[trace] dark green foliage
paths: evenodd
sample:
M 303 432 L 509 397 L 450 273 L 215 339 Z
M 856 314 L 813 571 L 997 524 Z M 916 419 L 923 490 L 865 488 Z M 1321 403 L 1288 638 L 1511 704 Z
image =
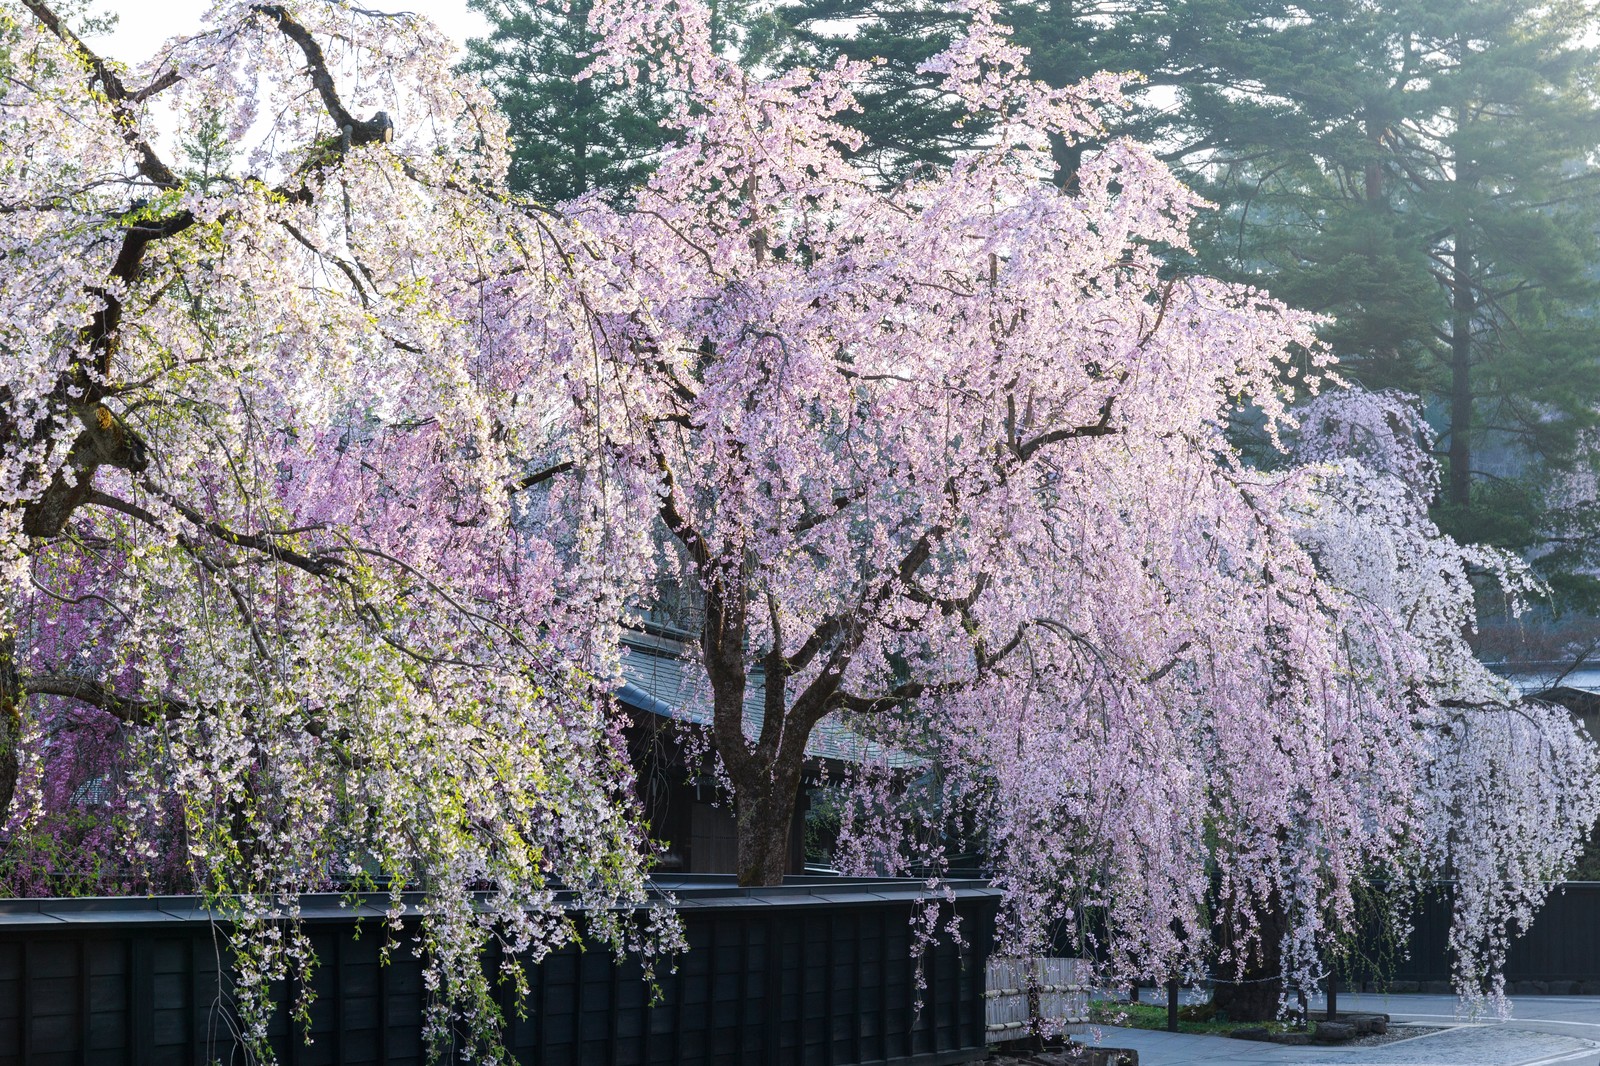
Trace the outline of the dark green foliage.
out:
M 1282 120 L 1291 105 L 1252 90 L 1260 71 L 1296 70 L 1304 78 L 1317 77 L 1322 69 L 1312 43 L 1282 27 L 1295 25 L 1297 7 L 1273 0 L 1012 0 L 1001 4 L 1001 21 L 1012 27 L 1015 42 L 1029 49 L 1032 74 L 1052 85 L 1065 86 L 1104 70 L 1142 74 L 1144 86 L 1133 89 L 1136 105 L 1126 112 L 1106 113 L 1108 136 L 1131 136 L 1159 145 L 1170 160 L 1180 161 L 1212 153 L 1234 142 L 1256 144 L 1286 135 Z M 923 162 L 944 164 L 985 136 L 982 126 L 956 126 L 962 114 L 937 90 L 938 76 L 919 72 L 919 66 L 946 46 L 962 25 L 942 0 L 794 0 L 777 7 L 755 48 L 762 61 L 782 65 L 827 63 L 839 56 L 879 62 L 870 88 L 859 94 L 861 113 L 848 118 L 868 139 L 864 148 L 890 179 Z M 1061 181 L 1069 182 L 1087 145 L 1055 146 Z M 1324 18 L 1308 23 L 1314 35 L 1323 32 Z
M 1403 388 L 1426 396 L 1446 454 L 1447 478 L 1439 516 L 1447 531 L 1517 550 L 1534 550 L 1553 532 L 1542 487 L 1552 473 L 1579 461 L 1580 434 L 1594 424 L 1600 384 L 1590 309 L 1597 296 L 1595 232 L 1600 185 L 1584 156 L 1600 143 L 1593 49 L 1579 44 L 1597 23 L 1587 4 L 1561 3 L 1535 8 L 1513 0 L 1389 0 L 1338 5 L 1336 17 L 1292 31 L 1316 49 L 1317 63 L 1254 71 L 1265 93 L 1283 104 L 1275 120 L 1248 139 L 1235 125 L 1219 126 L 1222 149 L 1194 162 L 1194 178 L 1226 208 L 1203 236 L 1203 256 L 1209 268 L 1261 283 L 1286 300 L 1336 317 L 1325 333 L 1352 376 L 1371 388 Z M 1576 586 L 1551 570 L 1565 592 Z
M 488 37 L 470 40 L 463 70 L 477 75 L 495 95 L 509 121 L 513 152 L 510 177 L 511 187 L 547 204 L 568 200 L 596 188 L 623 194 L 646 179 L 666 136 L 659 123 L 667 111 L 666 103 L 643 87 L 578 78 L 588 64 L 595 39 L 586 26 L 593 0 L 572 0 L 565 8 L 556 0 L 469 0 L 469 7 L 485 15 L 492 26 Z
M 1529 5 L 1519 0 L 1334 0 L 1309 7 L 1271 0 L 1012 0 L 1001 7 L 1038 78 L 1063 86 L 1103 69 L 1141 71 L 1148 80 L 1129 111 L 1108 116 L 1108 133 L 1150 140 L 1220 210 L 1202 220 L 1192 267 L 1260 284 L 1289 302 L 1333 316 L 1324 332 L 1350 375 L 1371 388 L 1399 388 L 1426 396 L 1451 466 L 1443 516 L 1455 532 L 1473 531 L 1507 547 L 1528 548 L 1546 531 L 1537 482 L 1575 459 L 1579 433 L 1594 424 L 1600 377 L 1588 309 L 1597 297 L 1595 232 L 1600 189 L 1584 155 L 1600 144 L 1594 81 L 1600 55 L 1586 43 L 1600 26 L 1588 0 Z M 984 130 L 954 125 L 958 115 L 919 66 L 959 32 L 959 22 L 939 0 L 796 0 L 778 7 L 760 53 L 773 64 L 829 62 L 837 56 L 882 60 L 853 120 L 868 140 L 863 150 L 890 181 L 921 162 L 945 163 L 983 138 Z M 1061 145 L 1056 152 L 1062 181 L 1070 181 L 1082 150 Z M 1497 478 L 1521 482 L 1513 491 L 1484 487 Z
M 868 85 L 856 92 L 861 111 L 840 117 L 865 135 L 864 161 L 875 165 L 886 181 L 896 180 L 923 163 L 946 165 L 983 130 L 979 126 L 957 128 L 963 110 L 937 92 L 938 76 L 919 72 L 919 66 L 945 48 L 962 23 L 942 0 L 801 0 L 797 3 L 780 4 L 750 38 L 751 59 L 782 67 L 831 65 L 839 56 L 860 61 L 878 61 Z

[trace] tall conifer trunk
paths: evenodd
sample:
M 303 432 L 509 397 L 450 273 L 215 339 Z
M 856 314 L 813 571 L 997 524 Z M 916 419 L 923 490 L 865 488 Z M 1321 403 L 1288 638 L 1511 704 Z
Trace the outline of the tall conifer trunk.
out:
M 1473 410 L 1472 363 L 1472 332 L 1475 301 L 1471 283 L 1471 253 L 1464 234 L 1458 232 L 1453 256 L 1452 277 L 1451 374 L 1448 503 L 1458 507 L 1469 506 L 1471 489 Z
M 1473 430 L 1472 333 L 1476 302 L 1473 286 L 1473 259 L 1465 208 L 1473 181 L 1465 160 L 1464 133 L 1468 120 L 1468 110 L 1464 101 L 1456 107 L 1456 150 L 1454 156 L 1453 190 L 1462 216 L 1455 225 L 1451 266 L 1452 314 L 1450 340 L 1450 432 L 1447 500 L 1452 506 L 1464 508 L 1470 504 L 1472 465 L 1472 434 Z M 1460 46 L 1461 55 L 1465 56 L 1465 46 Z

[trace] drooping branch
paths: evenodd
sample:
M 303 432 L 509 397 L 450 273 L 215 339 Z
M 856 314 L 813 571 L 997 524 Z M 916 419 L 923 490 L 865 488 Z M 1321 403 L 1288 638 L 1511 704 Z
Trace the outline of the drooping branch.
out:
M 238 532 L 204 516 L 192 507 L 156 486 L 150 490 L 175 510 L 186 522 L 225 544 L 254 551 L 267 558 L 343 586 L 351 598 L 355 615 L 371 627 L 377 638 L 421 662 L 477 665 L 464 660 L 433 657 L 412 648 L 389 632 L 370 603 L 364 603 L 358 586 L 349 580 L 344 555 L 355 554 L 378 559 L 410 574 L 438 596 L 458 615 L 497 630 L 502 640 L 520 644 L 517 634 L 454 597 L 428 577 L 396 556 L 347 540 L 343 546 L 306 554 L 283 546 L 278 540 L 301 530 Z M 137 504 L 96 491 L 89 494 L 88 503 L 122 513 L 158 530 L 167 528 L 155 514 Z M 180 533 L 176 540 L 210 572 L 218 575 L 218 567 L 203 554 L 203 544 L 192 535 Z M 267 656 L 264 641 L 245 603 L 235 594 L 235 601 L 263 656 Z M 230 584 L 230 593 L 238 593 Z
M 317 577 L 331 577 L 344 564 L 329 552 L 309 556 L 285 547 L 277 542 L 273 535 L 265 533 L 239 533 L 205 517 L 193 508 L 164 490 L 152 487 L 152 492 L 194 526 L 226 544 L 253 550 Z M 160 520 L 143 507 L 99 491 L 92 491 L 84 502 L 122 513 L 157 529 L 164 528 Z

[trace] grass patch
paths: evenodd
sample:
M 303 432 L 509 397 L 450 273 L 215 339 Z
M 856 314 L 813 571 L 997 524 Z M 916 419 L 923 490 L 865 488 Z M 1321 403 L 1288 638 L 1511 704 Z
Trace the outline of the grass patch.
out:
M 1098 1001 L 1090 1004 L 1090 1019 L 1094 1024 L 1123 1026 L 1132 1028 L 1164 1031 L 1167 1027 L 1167 1009 L 1164 1005 L 1120 1003 L 1108 1001 Z M 1236 1022 L 1216 1019 L 1209 1004 L 1197 1004 L 1179 1008 L 1179 1033 L 1204 1034 L 1225 1034 L 1241 1029 L 1265 1027 L 1274 1034 L 1293 1031 L 1291 1026 L 1278 1021 L 1264 1023 L 1252 1022 Z M 1315 1033 L 1315 1021 L 1307 1032 Z

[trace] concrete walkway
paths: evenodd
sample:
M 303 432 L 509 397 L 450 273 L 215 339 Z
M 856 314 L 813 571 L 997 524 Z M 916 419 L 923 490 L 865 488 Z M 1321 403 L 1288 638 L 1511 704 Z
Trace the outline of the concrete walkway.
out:
M 1409 1020 L 1421 1025 L 1452 1026 L 1446 1030 L 1371 1047 L 1289 1047 L 1227 1038 L 1101 1027 L 1101 1045 L 1133 1048 L 1139 1051 L 1141 1066 L 1557 1066 L 1600 1066 L 1600 997 L 1515 997 L 1512 1018 L 1458 1022 L 1453 997 L 1418 995 L 1377 996 L 1340 993 L 1339 1004 L 1342 1010 L 1387 1012 L 1399 1024 Z

